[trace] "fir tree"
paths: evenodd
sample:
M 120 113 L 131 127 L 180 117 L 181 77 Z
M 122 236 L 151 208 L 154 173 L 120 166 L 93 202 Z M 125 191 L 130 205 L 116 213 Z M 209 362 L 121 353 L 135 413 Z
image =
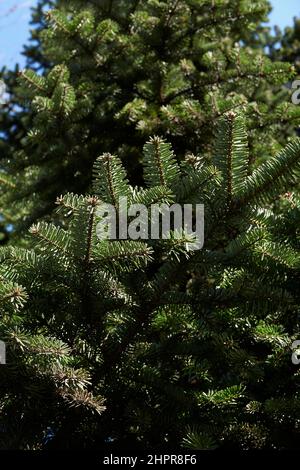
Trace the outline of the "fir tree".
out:
M 226 112 L 236 109 L 245 112 L 249 123 L 249 143 L 253 158 L 260 159 L 275 154 L 283 143 L 282 130 L 293 114 L 294 123 L 299 121 L 299 112 L 287 102 L 283 104 L 279 98 L 281 86 L 293 77 L 293 67 L 286 63 L 273 62 L 253 43 L 253 33 L 269 11 L 269 4 L 264 0 L 248 2 L 241 0 L 177 0 L 143 0 L 130 2 L 122 0 L 63 0 L 51 1 L 41 0 L 34 12 L 32 42 L 25 50 L 30 68 L 21 73 L 19 85 L 11 90 L 15 101 L 22 109 L 17 135 L 13 146 L 6 145 L 7 153 L 2 164 L 3 172 L 1 176 L 3 191 L 1 210 L 23 227 L 49 214 L 54 208 L 53 202 L 58 194 L 69 192 L 85 193 L 90 187 L 95 156 L 104 152 L 117 153 L 124 162 L 132 184 L 143 184 L 139 157 L 144 140 L 155 134 L 165 136 L 172 144 L 180 161 L 187 153 L 201 153 L 208 161 L 212 158 L 213 134 L 216 120 Z M 278 103 L 274 105 L 273 93 L 275 84 Z
M 253 168 L 244 118 L 230 111 L 218 123 L 211 164 L 202 157 L 191 155 L 178 164 L 169 144 L 156 137 L 147 142 L 142 155 L 144 187 L 130 186 L 120 158 L 105 152 L 94 164 L 94 182 L 92 195 L 80 196 L 71 193 L 61 196 L 57 201 L 61 224 L 39 222 L 29 229 L 35 243 L 28 248 L 1 248 L 1 337 L 7 341 L 8 364 L 1 368 L 1 439 L 3 448 L 112 448 L 124 445 L 148 449 L 183 448 L 193 449 L 234 448 L 296 448 L 299 443 L 299 374 L 291 362 L 291 343 L 296 337 L 298 325 L 298 310 L 291 283 L 300 262 L 299 252 L 277 230 L 280 219 L 271 208 L 300 172 L 300 139 L 292 141 L 276 156 Z M 185 231 L 178 238 L 173 233 L 168 240 L 107 240 L 97 238 L 98 210 L 104 202 L 114 204 L 118 210 L 118 196 L 125 196 L 133 203 L 198 203 L 205 203 L 205 243 L 202 250 L 190 250 L 194 242 Z
M 266 52 L 269 58 L 275 63 L 279 61 L 291 64 L 295 70 L 295 74 L 294 79 L 286 82 L 283 86 L 279 87 L 275 85 L 270 88 L 265 87 L 264 92 L 267 99 L 270 115 L 277 115 L 278 120 L 277 131 L 277 140 L 283 145 L 292 136 L 299 133 L 299 106 L 295 105 L 294 97 L 299 99 L 299 86 L 295 82 L 299 77 L 300 70 L 299 41 L 299 19 L 295 18 L 293 27 L 286 27 L 283 32 L 277 25 L 272 29 L 266 25 L 258 27 L 248 42 L 249 46 Z
M 294 65 L 298 74 L 300 71 L 300 22 L 299 18 L 295 17 L 293 26 L 284 28 L 284 32 L 277 28 L 277 35 L 276 39 L 277 47 L 273 47 L 270 54 L 275 60 L 280 58 L 280 60 L 288 62 Z

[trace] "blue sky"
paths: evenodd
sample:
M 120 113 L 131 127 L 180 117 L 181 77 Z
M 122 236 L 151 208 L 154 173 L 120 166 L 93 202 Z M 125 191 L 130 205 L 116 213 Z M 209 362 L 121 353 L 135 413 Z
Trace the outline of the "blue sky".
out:
M 36 0 L 0 0 L 0 67 L 7 64 L 10 68 L 17 62 L 23 63 L 20 53 L 22 49 L 22 46 L 26 41 L 29 36 L 30 7 L 36 3 Z
M 299 0 L 270 0 L 273 7 L 273 10 L 270 16 L 270 23 L 279 25 L 282 28 L 289 25 L 293 24 L 293 16 L 300 16 L 300 4 Z
M 27 40 L 29 36 L 30 7 L 36 3 L 36 0 L 0 0 L 0 67 L 6 65 L 12 68 L 17 61 L 23 66 L 24 62 L 20 53 L 22 50 L 22 46 Z M 282 27 L 292 24 L 292 18 L 297 15 L 300 16 L 300 4 L 299 0 L 271 0 L 274 9 L 270 17 L 271 24 L 277 24 Z

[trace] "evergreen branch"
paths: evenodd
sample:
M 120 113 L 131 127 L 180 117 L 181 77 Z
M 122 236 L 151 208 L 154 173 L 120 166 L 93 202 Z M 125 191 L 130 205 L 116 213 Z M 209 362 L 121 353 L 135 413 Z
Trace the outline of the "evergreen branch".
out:
M 20 78 L 28 83 L 31 87 L 40 92 L 44 94 L 48 93 L 47 92 L 46 87 L 46 81 L 44 77 L 37 75 L 34 71 L 25 69 L 27 70 L 23 70 L 20 74 Z
M 93 171 L 94 179 L 93 189 L 95 194 L 99 196 L 105 203 L 111 203 L 118 210 L 120 196 L 121 197 L 130 197 L 131 193 L 125 171 L 119 158 L 115 157 L 108 153 L 107 153 L 97 159 L 94 165 Z
M 0 183 L 12 189 L 16 189 L 16 184 L 11 181 L 4 173 L 1 173 L 0 176 Z
M 296 178 L 300 170 L 300 139 L 296 139 L 291 142 L 280 152 L 278 156 L 272 158 L 264 163 L 253 172 L 252 175 L 248 176 L 245 182 L 245 186 L 239 197 L 237 197 L 233 204 L 235 208 L 241 207 L 251 202 L 259 204 L 263 204 L 270 201 L 275 197 L 280 195 L 280 193 L 285 191 L 288 187 Z
M 247 169 L 249 157 L 248 152 L 248 144 L 244 121 L 241 117 L 232 112 L 228 112 L 225 117 L 220 120 L 216 139 L 214 161 L 216 167 L 220 169 L 223 176 L 224 184 L 224 188 L 226 191 L 227 204 L 230 205 L 232 198 L 243 190 L 247 174 Z
M 94 412 L 100 415 L 106 410 L 106 406 L 104 404 L 104 400 L 101 398 L 95 398 L 92 393 L 85 390 L 75 390 L 73 391 L 69 389 L 60 388 L 59 393 L 62 397 L 68 404 L 71 408 L 73 407 L 77 408 L 79 407 L 87 409 L 92 412 Z
M 158 186 L 166 186 L 171 187 L 177 180 L 179 176 L 179 168 L 174 157 L 170 144 L 167 143 L 158 137 L 153 137 L 144 147 L 144 175 L 146 183 L 149 187 Z
M 71 241 L 67 232 L 60 228 L 56 227 L 52 224 L 48 224 L 43 222 L 39 222 L 38 224 L 34 225 L 30 228 L 30 233 L 39 240 L 39 243 L 43 246 L 48 246 L 53 253 L 58 253 L 71 254 L 69 249 Z
M 56 201 L 56 205 L 58 206 L 58 211 L 60 211 L 64 210 L 69 214 L 67 215 L 73 214 L 79 210 L 84 200 L 84 197 L 71 193 L 69 193 L 66 195 L 58 197 Z
M 90 261 L 92 249 L 92 243 L 93 233 L 94 227 L 95 213 L 98 203 L 98 199 L 96 197 L 93 197 L 89 198 L 88 203 L 90 204 L 88 222 L 87 244 L 86 250 L 86 254 L 84 260 L 85 264 L 88 264 Z
M 103 266 L 115 272 L 130 271 L 134 269 L 139 269 L 146 266 L 151 259 L 152 251 L 145 243 L 134 241 L 130 241 L 126 240 L 121 242 L 113 241 L 102 241 L 96 246 L 93 254 L 94 256 L 93 260 Z

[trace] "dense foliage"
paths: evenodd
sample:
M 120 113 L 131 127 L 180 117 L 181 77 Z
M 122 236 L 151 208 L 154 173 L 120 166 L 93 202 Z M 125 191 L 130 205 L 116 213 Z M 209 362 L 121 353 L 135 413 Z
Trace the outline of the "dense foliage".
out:
M 55 0 L 41 0 L 34 12 L 32 41 L 25 49 L 29 67 L 24 71 L 2 71 L 12 97 L 1 111 L 1 213 L 14 224 L 11 242 L 0 248 L 0 337 L 7 345 L 7 364 L 0 367 L 0 449 L 138 448 L 235 449 L 295 449 L 299 444 L 299 369 L 291 361 L 291 346 L 299 332 L 300 202 L 298 183 L 300 171 L 300 140 L 293 137 L 300 115 L 299 108 L 291 103 L 287 84 L 295 75 L 294 53 L 289 47 L 298 44 L 289 30 L 280 54 L 275 48 L 276 39 L 261 23 L 270 9 L 267 1 L 219 0 Z M 194 251 L 196 241 L 188 232 L 170 232 L 169 239 L 109 240 L 99 237 L 100 210 L 106 202 L 113 205 L 119 218 L 119 197 L 126 197 L 131 204 L 204 204 L 205 214 L 204 247 Z
M 239 109 L 247 116 L 253 159 L 264 159 L 276 153 L 282 144 L 280 127 L 290 118 L 299 119 L 299 110 L 283 98 L 279 87 L 295 75 L 291 64 L 270 60 L 258 47 L 251 47 L 255 27 L 266 17 L 269 7 L 265 0 L 246 1 L 242 0 L 180 0 L 98 1 L 60 0 L 55 2 L 41 1 L 34 17 L 35 24 L 32 45 L 26 49 L 29 68 L 21 73 L 18 88 L 12 83 L 14 99 L 21 105 L 21 116 L 9 127 L 7 140 L 3 145 L 1 182 L 7 181 L 7 188 L 3 184 L 2 211 L 22 227 L 51 212 L 56 196 L 67 191 L 82 193 L 90 190 L 92 169 L 96 156 L 104 152 L 116 152 L 125 163 L 132 184 L 143 184 L 139 157 L 144 141 L 154 134 L 165 136 L 172 144 L 180 160 L 187 152 L 200 153 L 210 160 L 215 122 L 225 112 Z

